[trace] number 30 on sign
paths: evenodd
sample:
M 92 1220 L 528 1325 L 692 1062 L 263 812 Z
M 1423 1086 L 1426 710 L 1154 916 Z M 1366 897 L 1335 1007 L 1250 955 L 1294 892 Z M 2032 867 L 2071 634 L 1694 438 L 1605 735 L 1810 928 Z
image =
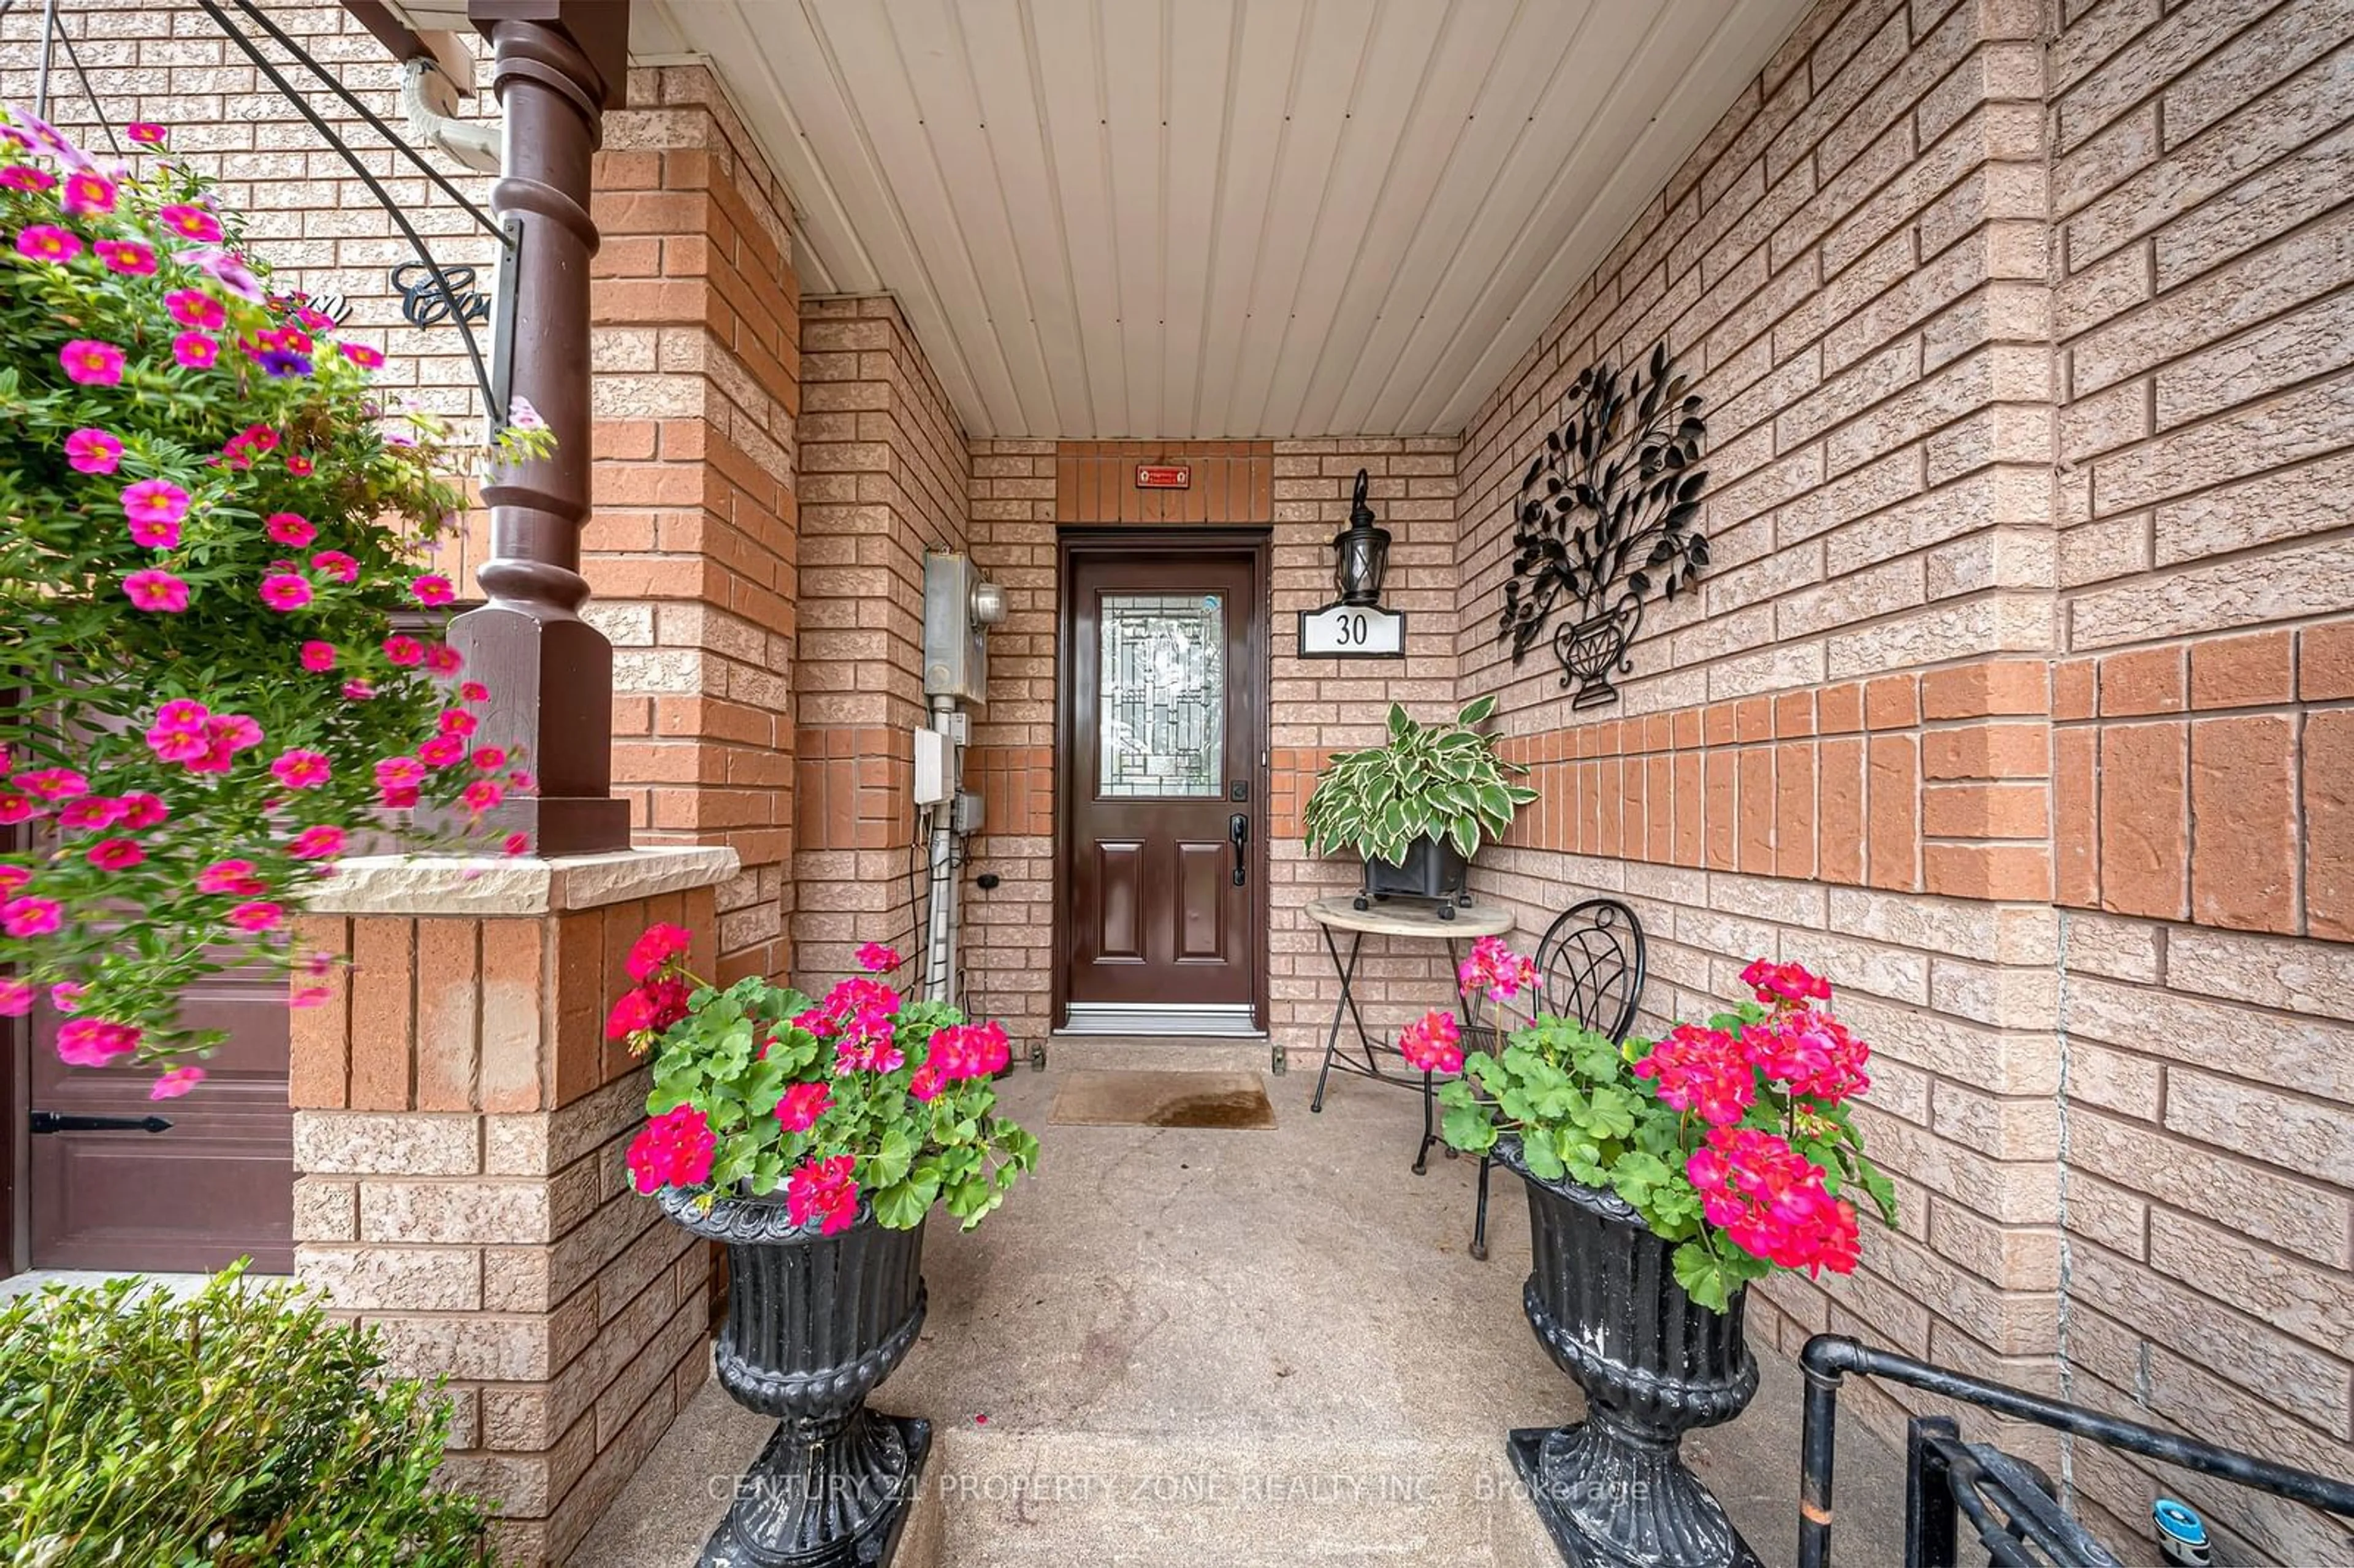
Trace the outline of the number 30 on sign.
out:
M 1374 606 L 1335 604 L 1316 610 L 1300 612 L 1299 649 L 1301 657 L 1405 658 L 1405 613 Z

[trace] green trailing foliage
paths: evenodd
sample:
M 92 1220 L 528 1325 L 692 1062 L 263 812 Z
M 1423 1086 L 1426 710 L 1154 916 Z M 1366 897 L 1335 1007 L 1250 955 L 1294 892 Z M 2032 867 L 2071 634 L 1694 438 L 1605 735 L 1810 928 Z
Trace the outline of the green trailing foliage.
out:
M 1418 724 L 1397 704 L 1388 710 L 1388 742 L 1383 747 L 1333 756 L 1321 774 L 1306 807 L 1305 822 L 1310 852 L 1321 854 L 1352 847 L 1367 860 L 1399 863 L 1425 838 L 1445 839 L 1468 861 L 1483 842 L 1507 832 L 1520 808 L 1537 799 L 1537 791 L 1510 781 L 1526 770 L 1497 757 L 1494 738 L 1479 728 L 1493 715 L 1497 699 L 1491 694 L 1470 702 L 1449 723 Z
M 291 1287 L 249 1287 L 239 1266 L 185 1300 L 133 1279 L 25 1297 L 0 1312 L 0 1561 L 24 1568 L 117 1563 L 129 1568 L 472 1568 L 491 1563 L 482 1504 L 431 1487 L 447 1442 L 447 1405 L 417 1382 L 386 1379 L 373 1332 L 334 1322 Z

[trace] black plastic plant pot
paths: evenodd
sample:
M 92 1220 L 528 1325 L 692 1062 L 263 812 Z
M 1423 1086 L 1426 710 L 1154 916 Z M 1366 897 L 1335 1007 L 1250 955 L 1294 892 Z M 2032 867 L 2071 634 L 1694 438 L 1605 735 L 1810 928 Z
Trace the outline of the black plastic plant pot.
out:
M 1451 918 L 1458 904 L 1468 904 L 1466 861 L 1448 840 L 1428 836 L 1413 845 L 1403 862 L 1394 863 L 1370 858 L 1366 859 L 1363 888 L 1355 904 L 1359 909 L 1368 908 L 1373 901 L 1403 896 L 1437 903 L 1441 918 Z
M 1676 1281 L 1669 1260 L 1672 1250 L 1615 1193 L 1530 1176 L 1515 1139 L 1498 1144 L 1496 1160 L 1522 1176 L 1529 1192 L 1533 1263 L 1522 1297 L 1526 1318 L 1549 1355 L 1579 1384 L 1588 1404 L 1586 1420 L 1559 1429 L 1515 1429 L 1507 1439 L 1512 1461 L 1565 1562 L 1580 1568 L 1754 1568 L 1759 1561 L 1680 1455 L 1685 1433 L 1729 1421 L 1751 1403 L 1759 1375 L 1744 1339 L 1744 1287 L 1722 1314 L 1694 1302 Z
M 778 1428 L 737 1485 L 736 1500 L 703 1550 L 702 1568 L 880 1568 L 890 1562 L 917 1492 L 931 1440 L 928 1422 L 871 1413 L 864 1400 L 906 1357 L 926 1316 L 926 1293 L 920 1272 L 923 1227 L 894 1231 L 878 1226 L 863 1201 L 855 1225 L 832 1237 L 791 1224 L 781 1201 L 719 1198 L 707 1213 L 697 1213 L 693 1195 L 664 1188 L 656 1194 L 664 1213 L 686 1230 L 726 1245 L 729 1266 L 727 1309 L 715 1357 L 718 1380 L 738 1404 L 779 1418 Z

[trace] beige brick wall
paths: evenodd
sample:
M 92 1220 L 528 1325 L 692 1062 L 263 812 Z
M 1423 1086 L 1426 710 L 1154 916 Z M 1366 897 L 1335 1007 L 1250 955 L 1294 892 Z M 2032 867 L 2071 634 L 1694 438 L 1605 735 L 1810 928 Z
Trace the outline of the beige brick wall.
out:
M 2348 820 L 2354 552 L 2344 498 L 2354 466 L 2354 185 L 2346 176 L 2354 13 L 2336 3 L 2140 5 L 2069 5 L 2048 56 L 2053 343 L 2060 408 L 2056 617 L 2071 700 L 2054 736 L 2065 1110 L 2066 1327 L 2071 1394 L 2124 1411 L 2145 1410 L 2328 1474 L 2354 1474 L 2349 1202 L 2354 1191 L 2354 917 Z M 2264 1558 L 2295 1563 L 2354 1558 L 2347 1529 L 2284 1509 L 2242 1508 L 2218 1498 L 2224 1517 Z M 2130 1499 L 2134 1478 L 2103 1478 Z
M 389 1368 L 398 1375 L 446 1379 L 454 1414 L 445 1480 L 498 1499 L 501 1561 L 533 1565 L 563 1562 L 705 1380 L 713 1249 L 667 1222 L 630 1186 L 622 1152 L 642 1115 L 648 1075 L 601 1027 L 605 1006 L 625 986 L 629 946 L 650 923 L 684 923 L 698 934 L 691 965 L 705 974 L 716 959 L 714 892 L 699 888 L 534 918 L 306 916 L 302 939 L 358 960 L 324 1006 L 292 1012 L 296 1275 L 383 1336 Z
M 2354 1016 L 2339 758 L 2350 594 L 2337 477 L 2354 439 L 2339 318 L 2349 301 L 2341 124 L 2354 20 L 2334 5 L 1828 1 L 1800 26 L 1475 419 L 1463 456 L 1463 692 L 1505 686 L 1506 723 L 1548 792 L 1480 880 L 1536 916 L 1596 888 L 1623 892 L 1651 932 L 1655 1007 L 1691 1012 L 1758 952 L 1826 967 L 1880 1054 L 1863 1125 L 1899 1181 L 1904 1234 L 1867 1238 L 1865 1268 L 1848 1281 L 1775 1281 L 1765 1319 L 1786 1349 L 1825 1326 L 2341 1474 L 2352 1472 L 2347 1153 L 2354 1150 L 2354 1086 L 2338 1067 Z M 1713 567 L 1690 600 L 1649 616 L 1620 708 L 1573 720 L 1541 652 L 1516 671 L 1491 640 L 1518 475 L 1578 370 L 1666 337 L 1709 400 Z M 2354 1552 L 2343 1528 L 2216 1488 L 2193 1493 L 2251 1561 L 2320 1562 Z M 2150 1483 L 2080 1444 L 2067 1458 L 2087 1502 L 2139 1539 Z
M 965 548 L 970 460 L 964 432 L 896 304 L 885 297 L 804 299 L 801 317 L 801 368 L 807 389 L 800 447 L 802 659 L 796 670 L 799 778 L 804 806 L 794 859 L 796 982 L 818 991 L 854 968 L 852 951 L 863 940 L 885 940 L 913 953 L 919 906 L 910 892 L 910 872 L 923 863 L 912 793 L 912 728 L 928 723 L 921 671 L 924 552 Z

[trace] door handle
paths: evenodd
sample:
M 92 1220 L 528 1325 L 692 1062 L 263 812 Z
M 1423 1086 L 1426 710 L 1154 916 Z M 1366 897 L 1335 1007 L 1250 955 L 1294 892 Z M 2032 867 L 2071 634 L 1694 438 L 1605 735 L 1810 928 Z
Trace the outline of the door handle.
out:
M 1232 874 L 1233 885 L 1240 887 L 1246 884 L 1246 852 L 1249 837 L 1249 817 L 1243 813 L 1235 813 L 1229 819 L 1229 838 L 1235 851 L 1235 863 Z

